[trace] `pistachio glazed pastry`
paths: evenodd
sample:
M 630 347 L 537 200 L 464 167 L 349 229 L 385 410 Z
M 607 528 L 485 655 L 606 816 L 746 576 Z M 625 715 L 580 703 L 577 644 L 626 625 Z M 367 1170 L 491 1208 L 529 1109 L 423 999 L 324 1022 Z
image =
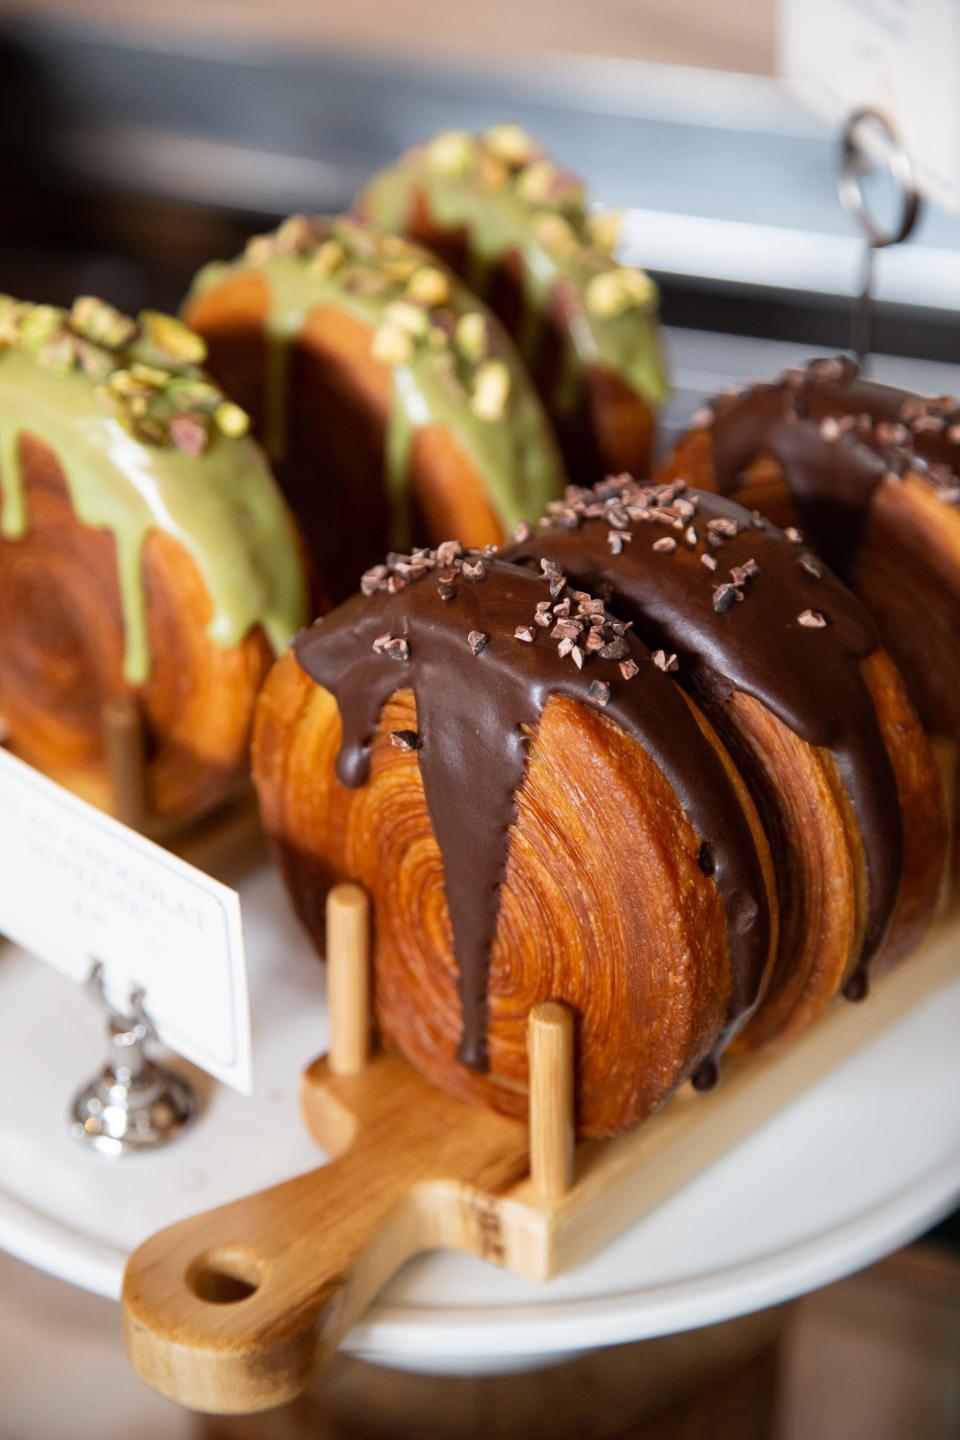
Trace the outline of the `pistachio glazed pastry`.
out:
M 254 238 L 239 261 L 207 266 L 195 282 L 184 313 L 210 345 L 210 367 L 229 392 L 251 413 L 306 537 L 322 582 L 335 598 L 353 592 L 362 572 L 389 548 L 456 533 L 475 546 L 501 542 L 521 519 L 535 517 L 563 485 L 563 468 L 548 422 L 509 338 L 491 314 L 451 274 L 416 245 L 351 221 L 293 218 L 274 234 Z
M 613 471 L 628 470 L 640 476 L 649 474 L 655 411 L 665 398 L 666 387 L 657 326 L 657 290 L 644 271 L 618 264 L 613 254 L 620 217 L 610 212 L 588 213 L 588 198 L 580 181 L 557 167 L 520 127 L 505 123 L 476 136 L 463 131 L 444 132 L 371 180 L 358 199 L 359 211 L 379 225 L 406 234 L 434 251 L 491 305 L 516 340 L 558 432 L 570 476 L 579 483 L 594 483 Z
M 151 311 L 132 319 L 91 296 L 78 299 L 70 310 L 1 298 L 0 303 L 0 709 L 9 745 L 25 759 L 101 805 L 109 802 L 101 716 L 106 701 L 133 694 L 140 703 L 147 738 L 149 805 L 156 815 L 172 821 L 196 816 L 230 794 L 244 773 L 255 697 L 268 667 L 306 617 L 306 589 L 297 532 L 258 445 L 247 435 L 248 418 L 203 372 L 204 342 L 175 318 Z
M 614 1134 L 633 1128 L 685 1080 L 710 1070 L 712 1053 L 756 1011 L 776 950 L 777 910 L 768 847 L 757 813 L 728 753 L 700 707 L 625 623 L 553 568 L 535 573 L 450 543 L 374 567 L 358 595 L 302 635 L 272 672 L 258 708 L 253 760 L 262 813 L 301 918 L 321 947 L 323 903 L 329 885 L 348 876 L 367 886 L 376 906 L 376 1015 L 381 1030 L 429 1079 L 455 1094 L 521 1117 L 527 1110 L 526 1024 L 531 1004 L 551 997 L 568 1001 L 578 1013 L 578 1121 L 584 1135 Z
M 927 732 L 960 743 L 960 402 L 947 396 L 929 399 L 863 379 L 852 361 L 839 357 L 812 362 L 805 370 L 788 371 L 776 381 L 715 399 L 665 464 L 663 475 L 730 494 L 807 539 L 855 590 L 873 616 L 884 643 L 902 671 Z
M 765 1000 L 734 1042 L 743 1050 L 807 1026 L 841 990 L 856 999 L 865 993 L 870 972 L 915 948 L 933 916 L 944 865 L 946 826 L 936 764 L 896 667 L 881 647 L 875 626 L 861 604 L 806 547 L 731 501 L 674 483 L 650 487 L 619 476 L 591 490 L 571 489 L 536 531 L 528 529 L 504 554 L 515 562 L 560 569 L 570 582 L 604 595 L 617 612 L 630 621 L 678 683 L 694 697 L 727 743 L 758 807 L 771 843 L 781 916 L 777 959 Z

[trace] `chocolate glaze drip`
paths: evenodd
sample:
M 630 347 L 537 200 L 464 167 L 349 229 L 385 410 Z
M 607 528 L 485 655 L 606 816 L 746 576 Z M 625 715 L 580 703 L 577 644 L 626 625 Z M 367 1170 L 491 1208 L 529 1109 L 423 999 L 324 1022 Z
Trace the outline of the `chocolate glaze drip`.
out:
M 762 872 L 747 818 L 716 751 L 704 736 L 679 691 L 625 624 L 604 613 L 602 603 L 567 589 L 560 573 L 539 574 L 450 545 L 393 558 L 364 577 L 365 595 L 355 597 L 298 637 L 294 650 L 305 672 L 336 696 L 344 730 L 336 771 L 343 785 L 358 786 L 368 777 L 371 742 L 382 708 L 392 694 L 409 687 L 417 700 L 418 753 L 430 820 L 441 852 L 458 969 L 463 1028 L 459 1059 L 478 1070 L 487 1066 L 487 990 L 489 965 L 519 788 L 524 776 L 527 743 L 551 695 L 565 695 L 604 713 L 649 753 L 671 784 L 695 832 L 707 847 L 726 911 L 735 1005 L 746 1013 L 758 998 L 769 950 L 770 918 Z M 557 623 L 580 618 L 582 643 L 554 634 Z
M 717 486 L 725 494 L 735 493 L 752 461 L 764 455 L 779 463 L 808 534 L 832 567 L 847 581 L 853 575 L 873 492 L 886 477 L 898 478 L 910 470 L 925 477 L 946 503 L 960 503 L 960 407 L 948 397 L 926 400 L 900 390 L 862 379 L 855 362 L 840 357 L 812 362 L 804 371 L 789 371 L 776 383 L 717 398 L 708 411 Z
M 722 707 L 734 690 L 753 696 L 807 743 L 830 750 L 839 766 L 863 836 L 869 882 L 868 917 L 860 964 L 864 968 L 883 943 L 897 895 L 901 864 L 900 813 L 893 771 L 858 662 L 878 647 L 877 631 L 863 606 L 822 563 L 767 522 L 724 498 L 675 485 L 641 486 L 622 477 L 588 490 L 569 489 L 566 499 L 551 506 L 552 517 L 538 531 L 525 533 L 504 555 L 517 563 L 555 562 L 577 583 L 606 595 L 651 646 L 676 655 L 677 679 L 693 691 L 708 713 Z

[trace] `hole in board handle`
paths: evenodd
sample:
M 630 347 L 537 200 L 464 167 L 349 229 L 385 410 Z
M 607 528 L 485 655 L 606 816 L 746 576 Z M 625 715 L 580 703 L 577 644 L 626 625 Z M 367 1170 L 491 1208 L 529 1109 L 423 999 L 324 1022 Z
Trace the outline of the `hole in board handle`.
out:
M 249 1298 L 258 1291 L 261 1281 L 261 1268 L 252 1254 L 241 1249 L 226 1248 L 210 1251 L 196 1258 L 188 1268 L 186 1276 L 187 1284 L 196 1297 L 210 1304 L 225 1305 L 238 1303 Z

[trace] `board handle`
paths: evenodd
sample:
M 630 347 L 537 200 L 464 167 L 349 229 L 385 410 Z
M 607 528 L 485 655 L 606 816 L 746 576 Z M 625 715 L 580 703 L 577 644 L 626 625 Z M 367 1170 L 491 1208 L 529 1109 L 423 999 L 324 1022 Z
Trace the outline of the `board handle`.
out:
M 122 1297 L 126 1345 L 133 1367 L 152 1388 L 190 1409 L 215 1413 L 249 1413 L 281 1404 L 301 1393 L 351 1326 L 405 1260 L 430 1244 L 429 1213 L 408 1172 L 392 1177 L 387 1165 L 371 1174 L 371 1159 L 363 1148 L 306 1175 L 169 1227 L 142 1244 L 127 1262 Z
M 127 1261 L 122 1297 L 126 1342 L 132 1365 L 150 1386 L 183 1406 L 212 1413 L 250 1413 L 278 1405 L 302 1392 L 354 1323 L 406 1260 L 426 1250 L 447 1247 L 502 1261 L 501 1239 L 489 1200 L 522 1180 L 528 1167 L 527 1127 L 490 1112 L 469 1107 L 430 1086 L 397 1055 L 381 1054 L 359 1075 L 334 1075 L 325 1059 L 310 1068 L 304 1093 L 317 1132 L 330 1150 L 344 1152 L 320 1169 L 169 1227 L 142 1244 Z
M 529 1020 L 531 1127 L 455 1100 L 426 1082 L 399 1056 L 381 1053 L 370 1059 L 370 923 L 368 898 L 360 887 L 340 884 L 327 899 L 331 1034 L 330 1056 L 309 1068 L 302 1093 L 307 1124 L 323 1146 L 338 1157 L 321 1169 L 167 1228 L 140 1246 L 128 1261 L 122 1292 L 126 1340 L 133 1367 L 150 1386 L 191 1409 L 217 1413 L 250 1413 L 280 1404 L 301 1393 L 353 1324 L 406 1259 L 444 1245 L 503 1262 L 503 1247 L 491 1199 L 524 1178 L 531 1158 L 533 1186 L 542 1200 L 558 1200 L 571 1183 L 573 1159 L 573 1016 L 565 1006 L 551 1002 L 534 1007 Z

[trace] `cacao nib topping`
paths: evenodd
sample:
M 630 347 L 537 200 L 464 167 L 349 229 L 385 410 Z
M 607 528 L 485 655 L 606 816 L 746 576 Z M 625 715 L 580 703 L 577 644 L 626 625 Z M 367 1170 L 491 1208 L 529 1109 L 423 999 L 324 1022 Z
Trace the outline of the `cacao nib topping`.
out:
M 721 496 L 693 491 L 681 485 L 643 485 L 619 475 L 590 490 L 568 490 L 564 504 L 578 516 L 578 531 L 541 526 L 527 545 L 510 547 L 504 558 L 562 573 L 596 593 L 602 584 L 613 586 L 612 608 L 633 621 L 650 648 L 678 658 L 676 680 L 691 692 L 724 733 L 729 729 L 728 702 L 733 691 L 753 696 L 805 742 L 831 750 L 847 785 L 864 840 L 869 887 L 868 920 L 861 960 L 866 964 L 883 943 L 898 890 L 901 859 L 898 800 L 890 762 L 859 664 L 879 644 L 875 626 L 859 602 L 817 561 L 796 549 L 804 542 L 799 530 L 785 533 Z M 607 541 L 610 508 L 625 511 L 635 532 L 641 524 L 652 527 L 651 541 L 672 532 L 673 519 L 696 528 L 700 540 L 666 556 L 636 543 L 613 555 Z M 728 931 L 738 973 L 730 1009 L 730 1035 L 748 1014 L 758 991 L 757 955 L 745 953 L 736 936 L 733 907 L 728 907 Z M 807 611 L 830 621 L 797 622 Z M 725 401 L 717 401 L 717 426 L 723 423 Z M 807 378 L 790 393 L 806 395 Z M 816 579 L 816 606 L 811 606 L 811 580 Z M 846 442 L 833 442 L 832 455 Z
M 420 742 L 418 732 L 411 730 L 399 730 L 391 732 L 391 742 L 395 747 L 405 751 L 410 751 L 418 749 Z
M 737 585 L 730 583 L 724 583 L 714 589 L 713 596 L 713 607 L 716 613 L 722 614 L 729 610 L 735 602 L 743 599 L 742 591 Z
M 403 662 L 409 660 L 409 643 L 405 638 L 392 636 L 389 632 L 378 636 L 373 640 L 372 649 L 377 654 L 384 654 L 392 659 Z
M 523 780 L 530 741 L 550 696 L 567 696 L 604 714 L 648 753 L 673 788 L 696 836 L 706 838 L 716 859 L 716 880 L 725 903 L 746 896 L 749 922 L 738 944 L 757 955 L 761 973 L 769 945 L 770 923 L 762 871 L 747 818 L 719 754 L 703 734 L 673 678 L 659 670 L 627 621 L 609 613 L 591 588 L 569 588 L 563 568 L 550 560 L 533 571 L 490 556 L 475 583 L 458 583 L 453 598 L 445 602 L 438 593 L 434 571 L 445 564 L 459 572 L 478 562 L 468 554 L 417 552 L 417 575 L 396 591 L 388 583 L 392 575 L 403 576 L 413 557 L 392 556 L 368 583 L 369 595 L 358 595 L 299 636 L 293 648 L 304 671 L 336 696 L 344 730 L 336 771 L 343 785 L 361 786 L 369 774 L 372 742 L 384 704 L 396 690 L 411 689 L 417 702 L 418 758 L 430 818 L 442 859 L 446 895 L 452 925 L 462 1016 L 461 1062 L 483 1070 L 487 1064 L 487 985 L 517 796 Z M 387 643 L 402 638 L 409 656 L 401 673 L 388 663 Z M 517 629 L 528 629 L 536 641 L 517 644 Z M 563 638 L 554 640 L 540 617 L 547 617 L 550 632 L 563 625 Z M 475 658 L 474 642 L 485 636 L 481 662 Z M 608 556 L 606 520 L 598 538 Z

